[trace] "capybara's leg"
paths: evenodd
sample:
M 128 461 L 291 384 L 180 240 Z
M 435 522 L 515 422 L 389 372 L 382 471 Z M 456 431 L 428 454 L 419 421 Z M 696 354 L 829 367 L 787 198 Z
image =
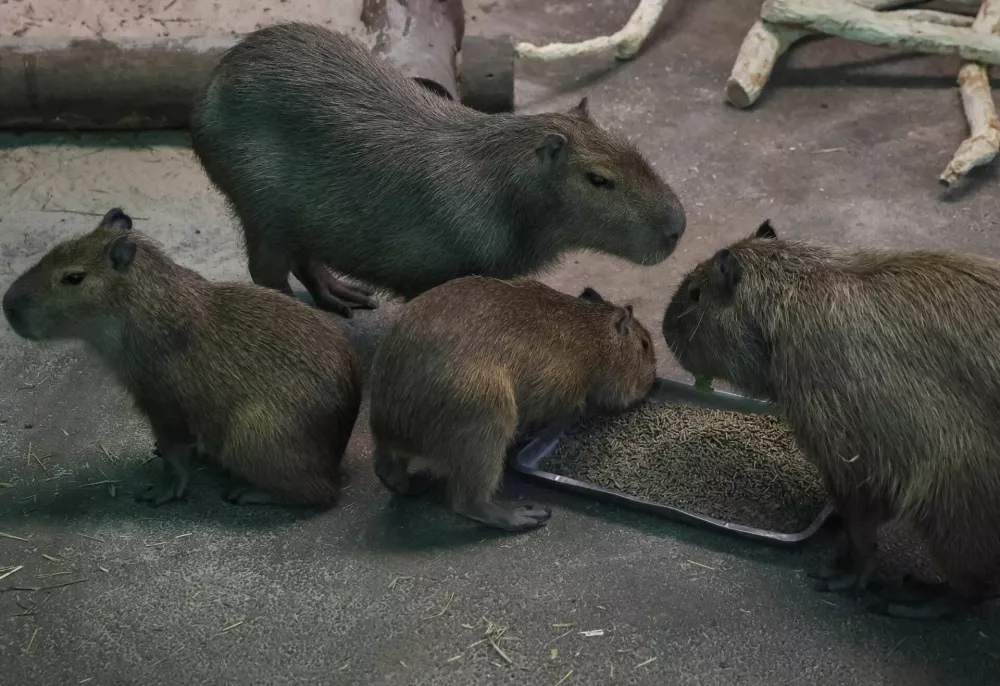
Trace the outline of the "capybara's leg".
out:
M 967 502 L 950 500 L 951 508 L 929 507 L 918 527 L 922 531 L 932 556 L 947 579 L 947 583 L 929 583 L 911 579 L 905 580 L 902 587 L 891 588 L 880 594 L 879 602 L 871 608 L 875 612 L 897 617 L 916 619 L 939 619 L 967 612 L 980 603 L 997 597 L 1000 587 L 1000 540 L 991 524 L 995 522 L 995 515 L 987 509 L 992 503 L 983 504 L 983 498 L 970 497 Z M 970 508 L 962 512 L 963 506 L 972 504 Z M 960 522 L 957 528 L 951 522 Z
M 251 238 L 251 235 L 255 235 L 259 232 L 247 230 L 247 241 L 248 267 L 253 282 L 258 285 L 277 290 L 290 296 L 295 297 L 288 281 L 290 270 L 289 257 L 282 251 L 276 249 L 265 241 L 257 237 Z
M 399 495 L 413 496 L 425 493 L 431 486 L 434 480 L 429 471 L 423 470 L 412 473 L 409 472 L 410 460 L 389 448 L 376 443 L 373 456 L 375 473 L 386 488 Z
M 911 582 L 901 587 L 891 587 L 879 595 L 879 600 L 870 608 L 872 612 L 900 618 L 932 620 L 941 619 L 968 612 L 981 602 L 990 599 L 996 595 L 967 587 L 959 588 L 947 583 Z
M 823 592 L 833 592 L 851 590 L 858 594 L 866 590 L 876 569 L 877 559 L 877 537 L 878 527 L 882 520 L 876 509 L 858 506 L 855 501 L 848 506 L 838 508 L 844 521 L 844 525 L 848 538 L 849 553 L 847 557 L 840 554 L 831 567 L 817 575 L 819 579 L 816 584 L 816 589 Z
M 347 317 L 352 317 L 352 310 L 356 308 L 377 309 L 379 303 L 372 297 L 374 290 L 368 287 L 349 284 L 335 277 L 325 265 L 319 262 L 311 260 L 297 263 L 293 268 L 295 276 L 307 289 L 319 308 Z
M 187 463 L 192 453 L 192 446 L 189 440 L 177 439 L 161 439 L 156 443 L 156 450 L 163 460 L 164 470 L 164 477 L 161 483 L 150 487 L 135 499 L 141 502 L 148 502 L 154 506 L 159 506 L 171 501 L 183 498 L 189 484 L 189 472 Z
M 246 412 L 237 411 L 231 419 L 228 437 L 216 460 L 249 485 L 227 491 L 227 499 L 238 504 L 260 504 L 267 503 L 308 506 L 331 506 L 336 502 L 340 489 L 340 465 L 347 439 L 319 431 L 311 434 L 294 425 L 283 428 L 281 424 L 262 423 L 256 411 L 251 406 Z M 265 499 L 259 492 L 265 492 L 271 496 Z
M 513 532 L 530 530 L 545 524 L 551 516 L 551 510 L 534 504 L 528 504 L 518 507 L 509 507 L 498 504 L 493 499 L 501 481 L 505 464 L 506 442 L 496 441 L 491 445 L 487 443 L 469 447 L 471 451 L 461 455 L 450 456 L 452 470 L 449 476 L 449 489 L 452 508 L 456 513 L 487 525 Z

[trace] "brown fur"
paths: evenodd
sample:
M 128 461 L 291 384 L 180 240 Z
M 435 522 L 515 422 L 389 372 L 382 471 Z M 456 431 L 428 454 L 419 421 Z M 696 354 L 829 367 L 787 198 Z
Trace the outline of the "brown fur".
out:
M 82 339 L 96 350 L 130 392 L 151 423 L 159 451 L 166 461 L 181 460 L 195 443 L 199 451 L 280 501 L 292 504 L 332 504 L 337 496 L 340 463 L 360 405 L 360 369 L 354 350 L 341 330 L 317 310 L 267 289 L 247 284 L 210 282 L 191 270 L 175 263 L 146 237 L 131 229 L 131 220 L 118 209 L 111 211 L 94 231 L 56 246 L 12 285 L 3 298 L 4 313 L 17 333 L 30 339 Z M 263 496 L 241 494 L 240 502 L 263 502 Z M 73 274 L 86 274 L 77 286 L 63 281 Z
M 374 306 L 368 298 L 330 294 L 330 277 L 324 265 L 409 299 L 452 278 L 473 274 L 505 278 L 537 272 L 573 249 L 592 249 L 650 266 L 669 257 L 685 229 L 685 212 L 672 190 L 626 138 L 596 125 L 585 104 L 564 113 L 486 115 L 430 92 L 348 36 L 316 26 L 294 23 L 266 27 L 247 36 L 223 57 L 193 112 L 191 129 L 194 149 L 212 182 L 228 197 L 245 234 L 251 275 L 256 283 L 288 292 L 289 270 L 306 285 L 319 305 L 349 315 L 351 306 Z
M 495 517 L 483 515 L 482 510 L 496 507 L 491 502 L 501 480 L 507 449 L 520 431 L 529 432 L 565 419 L 582 408 L 597 412 L 618 412 L 648 394 L 655 376 L 655 357 L 648 333 L 630 311 L 605 302 L 589 288 L 579 299 L 559 292 L 536 281 L 521 278 L 509 281 L 480 277 L 464 277 L 435 288 L 410 302 L 380 347 L 373 366 L 371 424 L 376 447 L 376 469 L 387 486 L 398 491 L 414 490 L 409 479 L 420 472 L 447 479 L 452 505 L 460 513 L 512 531 L 533 526 L 531 522 L 513 522 L 494 510 Z
M 724 379 L 750 393 L 779 402 L 805 454 L 820 468 L 848 529 L 857 587 L 864 587 L 875 566 L 876 528 L 883 520 L 900 519 L 919 530 L 959 598 L 972 602 L 997 592 L 1000 571 L 1000 261 L 939 252 L 847 250 L 777 239 L 766 223 L 755 236 L 738 242 L 697 266 L 683 281 L 666 311 L 663 334 L 682 366 L 696 374 Z

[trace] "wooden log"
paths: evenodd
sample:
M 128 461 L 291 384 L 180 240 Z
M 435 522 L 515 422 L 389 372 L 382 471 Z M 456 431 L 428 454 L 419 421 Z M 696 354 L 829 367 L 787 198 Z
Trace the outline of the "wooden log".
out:
M 983 34 L 969 29 L 915 21 L 879 13 L 843 0 L 765 0 L 760 17 L 766 21 L 866 43 L 915 52 L 958 55 L 966 60 L 1000 65 L 1000 36 Z
M 737 108 L 747 108 L 755 103 L 769 80 L 776 62 L 789 47 L 812 32 L 808 30 L 772 24 L 759 19 L 751 28 L 743 42 L 726 86 L 726 99 Z M 972 25 L 969 17 L 925 10 L 900 10 L 892 14 L 920 21 L 936 21 L 940 23 L 957 22 L 951 25 Z M 855 0 L 854 5 L 878 11 L 888 10 L 911 2 L 913 0 Z
M 617 58 L 622 60 L 633 59 L 655 27 L 669 0 L 641 0 L 624 27 L 609 36 L 600 36 L 576 43 L 554 43 L 543 46 L 539 46 L 526 42 L 516 44 L 516 53 L 518 57 L 543 61 L 552 61 L 584 55 L 592 55 L 614 50 Z
M 391 61 L 405 74 L 438 94 L 458 100 L 456 57 L 464 36 L 464 12 L 462 0 L 364 0 L 361 18 L 363 23 L 376 36 L 372 52 Z
M 939 178 L 941 184 L 949 188 L 966 175 L 972 168 L 990 163 L 1000 151 L 1000 120 L 993 100 L 986 66 L 973 62 L 966 62 L 959 71 L 958 82 L 964 112 L 969 123 L 970 135 L 960 145 L 952 159 Z M 973 30 L 979 33 L 1000 34 L 1000 0 L 984 0 L 973 24 Z
M 0 128 L 50 130 L 186 128 L 191 105 L 223 53 L 236 43 L 240 37 L 218 36 L 214 37 L 85 39 L 75 38 L 0 38 Z M 457 99 L 455 57 L 464 32 L 462 0 L 365 0 L 362 17 L 376 34 L 373 52 L 393 61 L 401 70 L 437 92 Z
M 484 36 L 468 35 L 463 38 L 460 56 L 461 64 L 459 72 L 461 102 L 467 106 L 485 113 L 492 114 L 515 111 L 515 53 L 513 44 L 507 36 L 488 38 Z
M 753 25 L 743 41 L 725 90 L 727 101 L 738 108 L 748 108 L 757 101 L 770 78 L 773 69 L 777 61 L 786 51 L 793 44 L 810 33 L 806 30 L 775 25 L 759 20 Z
M 974 17 L 967 15 L 934 10 L 912 9 L 910 10 L 899 10 L 889 13 L 889 15 L 898 18 L 906 18 L 914 21 L 935 23 L 937 24 L 956 27 L 971 27 L 974 21 Z
M 19 38 L 0 38 L 0 129 L 133 129 L 186 127 L 191 102 L 204 85 L 219 57 L 237 41 L 233 37 L 151 38 L 96 39 L 23 37 Z

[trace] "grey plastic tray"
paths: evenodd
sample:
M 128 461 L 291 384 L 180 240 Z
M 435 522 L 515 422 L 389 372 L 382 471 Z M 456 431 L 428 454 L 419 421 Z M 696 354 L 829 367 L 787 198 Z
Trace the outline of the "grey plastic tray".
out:
M 658 503 L 621 492 L 543 471 L 539 466 L 556 448 L 564 433 L 564 427 L 556 427 L 539 435 L 516 452 L 510 466 L 519 473 L 561 489 L 658 515 L 674 520 L 777 546 L 795 546 L 809 539 L 824 525 L 833 512 L 833 504 L 827 504 L 810 525 L 801 532 L 788 534 L 733 523 Z M 707 390 L 696 389 L 693 385 L 660 378 L 656 380 L 649 400 L 656 402 L 677 402 L 710 409 L 725 410 L 756 414 L 775 414 L 775 408 L 769 403 L 729 392 L 711 389 Z

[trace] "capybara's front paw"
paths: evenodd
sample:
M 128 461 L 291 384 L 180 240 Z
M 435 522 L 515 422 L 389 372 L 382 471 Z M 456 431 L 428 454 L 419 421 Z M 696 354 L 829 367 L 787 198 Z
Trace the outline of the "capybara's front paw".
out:
M 551 510 L 548 508 L 532 504 L 528 504 L 508 511 L 509 515 L 503 522 L 503 528 L 511 532 L 525 531 L 545 525 L 551 516 Z

